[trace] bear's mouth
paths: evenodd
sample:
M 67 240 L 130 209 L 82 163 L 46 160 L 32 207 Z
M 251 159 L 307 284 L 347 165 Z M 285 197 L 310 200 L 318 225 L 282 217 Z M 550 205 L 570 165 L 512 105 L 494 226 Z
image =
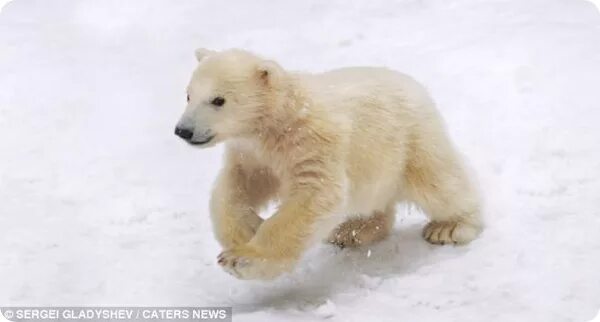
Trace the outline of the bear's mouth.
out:
M 202 145 L 207 143 L 211 141 L 215 136 L 216 135 L 213 135 L 201 141 L 196 141 L 188 140 L 187 142 L 191 145 Z

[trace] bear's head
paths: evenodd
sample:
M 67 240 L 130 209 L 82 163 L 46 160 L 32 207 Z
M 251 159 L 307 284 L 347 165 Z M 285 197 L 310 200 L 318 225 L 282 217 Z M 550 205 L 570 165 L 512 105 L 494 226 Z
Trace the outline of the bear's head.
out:
M 285 74 L 284 70 L 274 62 L 265 60 L 243 50 L 229 50 L 221 52 L 216 52 L 204 49 L 198 49 L 195 54 L 199 63 L 191 78 L 187 90 L 187 105 L 184 112 L 175 129 L 175 134 L 194 146 L 208 147 L 229 139 L 246 138 L 256 132 L 261 119 L 268 117 L 270 112 L 269 106 L 278 104 L 277 99 L 281 84 Z

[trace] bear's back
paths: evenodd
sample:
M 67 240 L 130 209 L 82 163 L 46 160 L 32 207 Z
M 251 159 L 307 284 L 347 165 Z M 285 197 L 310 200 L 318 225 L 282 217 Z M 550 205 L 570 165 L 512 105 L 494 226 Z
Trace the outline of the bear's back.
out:
M 301 75 L 305 85 L 311 93 L 311 97 L 325 108 L 334 109 L 363 108 L 370 105 L 376 105 L 381 108 L 398 109 L 433 105 L 425 88 L 410 76 L 390 69 L 379 67 L 347 67 L 316 74 L 307 74 Z M 381 104 L 371 104 L 379 100 Z

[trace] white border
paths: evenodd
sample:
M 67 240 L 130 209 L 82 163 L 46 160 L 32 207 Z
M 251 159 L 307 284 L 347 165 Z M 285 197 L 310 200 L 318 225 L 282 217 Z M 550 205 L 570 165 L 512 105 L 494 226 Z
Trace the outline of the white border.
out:
M 1 12 L 5 5 L 12 1 L 13 0 L 0 0 L 0 12 Z
M 590 2 L 594 4 L 599 11 L 600 11 L 600 0 L 587 0 Z

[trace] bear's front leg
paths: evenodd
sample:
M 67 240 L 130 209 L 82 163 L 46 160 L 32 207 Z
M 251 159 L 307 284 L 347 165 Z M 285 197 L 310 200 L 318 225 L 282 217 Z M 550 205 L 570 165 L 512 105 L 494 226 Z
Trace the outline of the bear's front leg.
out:
M 337 223 L 334 219 L 334 214 L 340 203 L 341 198 L 340 185 L 332 184 L 322 186 L 311 191 L 298 191 L 286 201 L 282 205 L 277 213 L 262 223 L 254 237 L 246 244 L 226 250 L 219 255 L 218 262 L 226 272 L 240 279 L 258 279 L 267 280 L 275 278 L 285 272 L 291 271 L 303 252 L 312 242 L 320 240 L 324 237 L 318 234 L 326 235 Z
M 226 163 L 216 182 L 210 202 L 211 217 L 216 238 L 225 249 L 246 244 L 254 235 L 264 220 L 256 214 L 274 195 L 279 183 L 272 175 L 269 170 L 256 166 L 245 164 L 240 160 L 239 153 L 234 151 L 229 151 L 226 155 Z

